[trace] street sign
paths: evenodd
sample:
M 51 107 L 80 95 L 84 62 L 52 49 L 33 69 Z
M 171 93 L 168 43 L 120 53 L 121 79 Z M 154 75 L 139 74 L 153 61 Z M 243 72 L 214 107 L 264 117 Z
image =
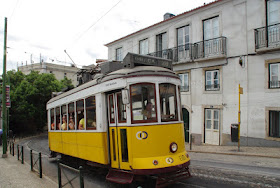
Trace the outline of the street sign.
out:
M 242 94 L 243 94 L 243 88 L 241 87 L 239 87 L 239 93 Z

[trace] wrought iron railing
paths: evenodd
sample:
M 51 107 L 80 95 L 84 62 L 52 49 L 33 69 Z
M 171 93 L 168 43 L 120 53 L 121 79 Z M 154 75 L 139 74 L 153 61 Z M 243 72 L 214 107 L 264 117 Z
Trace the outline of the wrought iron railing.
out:
M 171 60 L 174 62 L 183 61 L 191 60 L 191 49 L 192 45 L 189 43 L 187 44 L 172 48 L 163 50 L 148 54 L 149 55 L 156 57 L 159 57 Z
M 280 24 L 275 24 L 273 25 L 272 25 L 255 29 L 255 48 L 258 49 L 270 47 L 275 47 L 280 46 Z
M 211 85 L 205 85 L 205 90 L 208 91 L 215 91 L 220 90 L 220 84 L 213 84 Z
M 184 85 L 186 86 L 180 86 L 180 91 L 189 91 L 189 85 Z
M 280 88 L 280 81 L 269 81 L 269 88 Z
M 213 39 L 201 41 L 201 42 L 194 43 L 192 49 L 192 55 L 193 59 L 197 59 L 204 58 L 213 57 L 222 55 L 226 55 L 226 37 L 219 37 Z
M 199 42 L 193 44 L 189 43 L 172 48 L 163 50 L 148 54 L 155 57 L 159 57 L 172 60 L 174 62 L 184 62 L 202 58 L 213 57 L 222 55 L 226 55 L 226 37 L 220 37 L 216 38 Z

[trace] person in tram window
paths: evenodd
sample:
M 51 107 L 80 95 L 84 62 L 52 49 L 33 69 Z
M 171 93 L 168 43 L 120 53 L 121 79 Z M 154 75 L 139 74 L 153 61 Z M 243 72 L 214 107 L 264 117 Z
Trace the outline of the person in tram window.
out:
M 55 125 L 54 121 L 51 125 L 51 130 L 54 130 L 55 129 Z
M 84 115 L 84 111 L 80 112 L 82 113 L 78 113 L 81 115 L 82 115 L 82 116 L 79 121 L 78 128 L 80 130 L 84 130 L 85 128 L 85 124 Z
M 62 119 L 61 131 L 62 130 L 67 130 L 66 121 L 66 116 L 64 115 Z
M 144 119 L 147 120 L 148 119 L 152 119 L 152 103 L 150 102 L 148 102 L 145 108 L 145 110 L 143 110 Z
M 73 120 L 73 116 L 71 115 L 70 114 L 69 125 L 68 123 L 69 130 L 74 130 L 75 128 L 75 124 Z
M 85 126 L 85 122 L 83 117 L 79 122 L 78 130 L 79 129 L 80 130 L 84 130 Z

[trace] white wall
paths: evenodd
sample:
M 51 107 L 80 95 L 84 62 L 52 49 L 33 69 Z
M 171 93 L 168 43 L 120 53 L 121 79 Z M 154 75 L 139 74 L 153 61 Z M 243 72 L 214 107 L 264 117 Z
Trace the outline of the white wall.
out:
M 265 110 L 271 107 L 280 108 L 280 89 L 268 89 L 268 70 L 267 65 L 270 60 L 280 59 L 280 52 L 266 52 L 261 54 L 255 52 L 255 39 L 254 30 L 265 25 L 266 16 L 265 13 L 265 0 L 224 0 L 175 18 L 158 25 L 150 28 L 114 43 L 109 46 L 108 54 L 109 60 L 115 60 L 115 49 L 119 47 L 123 47 L 123 58 L 127 52 L 139 53 L 139 41 L 149 37 L 149 53 L 155 52 L 156 35 L 167 31 L 168 39 L 168 47 L 172 48 L 176 46 L 176 29 L 186 25 L 190 25 L 190 42 L 195 43 L 203 40 L 203 20 L 215 16 L 219 16 L 220 36 L 227 37 L 227 53 L 226 58 L 201 61 L 187 62 L 179 64 L 174 64 L 174 71 L 181 73 L 185 71 L 189 71 L 190 92 L 182 92 L 182 105 L 186 107 L 190 112 L 190 132 L 203 135 L 204 127 L 204 108 L 211 106 L 221 109 L 221 133 L 229 135 L 231 132 L 230 125 L 233 123 L 238 123 L 238 84 L 240 84 L 244 92 L 241 96 L 241 136 L 247 137 L 267 139 L 267 132 L 268 118 Z M 219 92 L 205 92 L 205 71 L 205 70 L 219 68 L 221 79 L 221 88 Z M 242 66 L 239 65 L 240 56 L 244 64 Z M 276 140 L 280 142 L 280 139 Z

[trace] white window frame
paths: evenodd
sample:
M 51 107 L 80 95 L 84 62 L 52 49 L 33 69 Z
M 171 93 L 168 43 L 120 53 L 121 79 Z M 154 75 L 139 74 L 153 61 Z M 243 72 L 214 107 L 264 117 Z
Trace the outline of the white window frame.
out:
M 272 88 L 280 88 L 280 63 L 270 63 L 269 66 L 269 86 L 270 90 Z M 274 68 L 275 72 L 273 70 Z
M 167 32 L 156 35 L 156 50 L 157 52 L 165 50 L 168 48 L 167 39 L 167 33 L 165 33 Z
M 123 60 L 122 55 L 122 47 L 118 48 L 116 50 L 116 61 L 122 61 Z
M 181 82 L 180 88 L 181 92 L 188 91 L 189 91 L 189 73 L 182 73 L 184 74 L 179 74 L 179 75 Z
M 220 71 L 218 70 L 206 70 L 205 73 L 205 91 L 215 91 L 220 90 Z M 217 73 L 217 77 L 215 80 L 214 75 L 216 73 Z M 210 88 L 206 86 L 209 86 L 209 84 L 207 84 L 210 80 L 211 85 L 210 83 Z M 219 82 L 217 83 L 217 87 L 215 87 L 215 81 Z M 210 79 L 208 79 L 207 74 L 210 74 Z
M 205 109 L 205 129 L 212 130 L 219 130 L 220 126 L 220 110 L 218 109 Z M 208 122 L 212 123 L 210 125 L 210 129 L 207 125 L 207 121 Z M 215 128 L 215 123 L 216 121 L 218 126 L 216 127 Z M 210 114 L 210 118 L 206 115 L 208 115 L 209 112 Z M 218 114 L 217 118 L 216 116 L 215 118 L 215 114 Z
M 203 34 L 204 40 L 207 40 L 217 38 L 220 36 L 219 29 L 220 28 L 219 23 L 219 16 L 217 16 L 212 18 L 204 20 L 203 21 Z M 209 28 L 207 28 L 207 24 L 209 24 Z
M 267 3 L 267 17 L 268 25 L 271 25 L 276 24 L 280 22 L 280 2 L 278 1 L 274 1 L 268 0 Z
M 142 39 L 144 40 L 139 41 L 139 54 L 143 55 L 147 55 L 149 52 L 149 42 L 147 37 L 146 39 Z
M 190 35 L 190 33 L 189 29 L 190 31 L 189 25 L 187 25 L 180 28 L 177 28 L 177 47 L 180 46 L 182 46 L 186 44 L 189 44 L 190 40 L 189 33 Z M 179 34 L 180 32 L 181 30 L 181 34 Z M 183 42 L 180 42 L 181 41 Z

